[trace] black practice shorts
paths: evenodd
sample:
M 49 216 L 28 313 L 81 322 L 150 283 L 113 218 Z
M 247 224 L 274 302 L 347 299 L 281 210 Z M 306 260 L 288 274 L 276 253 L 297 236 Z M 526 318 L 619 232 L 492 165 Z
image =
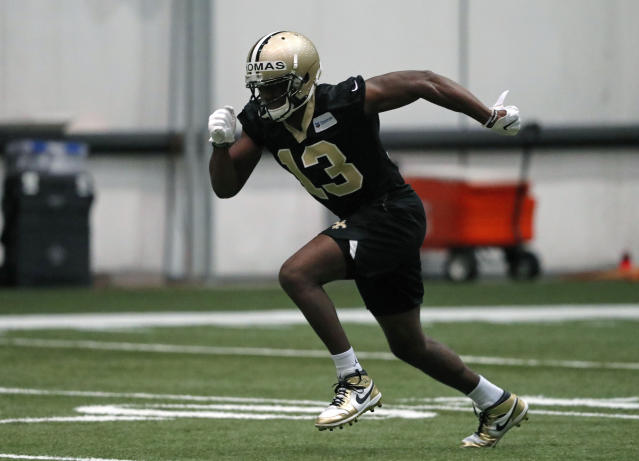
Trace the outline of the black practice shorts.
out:
M 405 312 L 421 305 L 424 295 L 421 268 L 420 249 L 425 236 L 426 224 L 424 209 L 421 200 L 409 185 L 405 185 L 400 188 L 386 194 L 361 208 L 347 218 L 334 224 L 321 233 L 334 238 L 344 253 L 349 271 L 348 278 L 354 279 L 366 306 L 375 315 L 387 315 Z

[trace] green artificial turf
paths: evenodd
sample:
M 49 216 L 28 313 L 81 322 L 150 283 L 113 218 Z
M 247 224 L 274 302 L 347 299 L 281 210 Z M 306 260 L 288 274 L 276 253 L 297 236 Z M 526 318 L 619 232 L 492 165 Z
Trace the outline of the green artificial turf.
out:
M 232 399 L 254 399 L 252 404 L 261 405 L 264 399 L 276 399 L 291 407 L 297 399 L 329 404 L 335 371 L 328 355 L 314 358 L 198 353 L 97 350 L 84 347 L 77 341 L 247 348 L 267 348 L 323 351 L 323 346 L 308 325 L 230 328 L 199 326 L 90 331 L 60 330 L 0 330 L 0 455 L 141 460 L 368 460 L 540 460 L 639 459 L 639 368 L 569 367 L 566 361 L 639 364 L 639 321 L 607 320 L 520 324 L 456 323 L 424 324 L 425 332 L 449 345 L 463 356 L 532 359 L 542 361 L 537 365 L 470 365 L 499 385 L 526 396 L 562 399 L 563 404 L 531 404 L 530 420 L 509 433 L 495 450 L 464 450 L 457 447 L 461 439 L 476 429 L 477 421 L 470 408 L 434 410 L 437 416 L 419 419 L 362 417 L 356 425 L 332 432 L 318 432 L 313 426 L 313 414 L 302 420 L 274 419 L 265 420 L 206 417 L 197 412 L 206 410 L 183 405 L 230 404 L 228 411 L 243 412 Z M 0 290 L 0 314 L 34 313 L 268 309 L 293 307 L 276 286 L 134 290 Z M 638 303 L 637 285 L 617 282 L 580 283 L 548 282 L 517 284 L 493 283 L 455 285 L 426 283 L 426 306 L 509 305 Z M 460 396 L 398 360 L 365 359 L 361 361 L 384 395 L 384 409 L 414 408 L 431 398 Z M 90 415 L 79 408 L 109 405 L 136 410 L 179 409 L 192 413 L 163 420 L 119 421 L 50 421 L 52 417 L 71 418 Z M 378 325 L 344 324 L 356 351 L 385 352 L 389 351 Z M 340 307 L 362 306 L 361 300 L 350 284 L 334 284 L 328 288 Z M 11 342 L 20 338 L 75 342 L 69 347 L 25 347 Z M 603 399 L 613 403 L 612 407 L 596 406 Z M 46 418 L 44 422 L 25 422 L 25 418 Z

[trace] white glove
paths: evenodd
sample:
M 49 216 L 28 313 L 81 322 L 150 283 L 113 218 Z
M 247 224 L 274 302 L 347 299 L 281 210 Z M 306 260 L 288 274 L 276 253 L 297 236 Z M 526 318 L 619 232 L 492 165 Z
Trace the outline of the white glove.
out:
M 209 116 L 208 125 L 210 136 L 209 141 L 216 147 L 228 147 L 235 142 L 235 138 L 236 118 L 233 107 L 228 105 L 216 110 Z
M 490 117 L 484 126 L 493 130 L 503 135 L 515 135 L 519 132 L 521 124 L 520 122 L 519 109 L 515 106 L 504 106 L 503 104 L 509 90 L 505 90 L 500 96 L 494 105 L 491 107 L 492 113 Z M 505 110 L 506 114 L 502 116 L 499 115 L 499 111 Z

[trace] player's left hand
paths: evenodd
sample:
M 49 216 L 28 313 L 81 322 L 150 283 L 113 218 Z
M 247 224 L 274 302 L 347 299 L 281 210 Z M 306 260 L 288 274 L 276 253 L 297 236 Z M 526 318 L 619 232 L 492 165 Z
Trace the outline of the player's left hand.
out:
M 484 126 L 493 130 L 503 135 L 515 135 L 519 132 L 521 124 L 520 122 L 519 109 L 515 106 L 504 106 L 504 101 L 509 91 L 510 90 L 505 90 L 499 97 L 495 104 L 491 107 L 492 113 L 488 120 L 484 125 Z

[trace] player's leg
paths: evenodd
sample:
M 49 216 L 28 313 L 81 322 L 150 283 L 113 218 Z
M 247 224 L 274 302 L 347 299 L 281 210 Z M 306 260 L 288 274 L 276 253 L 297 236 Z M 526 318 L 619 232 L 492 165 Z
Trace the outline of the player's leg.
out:
M 419 256 L 415 254 L 412 258 L 407 258 L 397 270 L 372 278 L 356 278 L 357 285 L 367 306 L 375 316 L 383 330 L 392 351 L 397 357 L 421 370 L 433 378 L 466 394 L 479 410 L 480 423 L 477 431 L 462 441 L 463 446 L 476 447 L 487 447 L 494 446 L 508 430 L 526 417 L 527 405 L 525 401 L 493 384 L 467 367 L 458 355 L 445 345 L 423 334 L 420 318 L 420 306 L 423 296 L 423 286 Z
M 376 315 L 376 319 L 382 328 L 389 344 L 391 350 L 398 358 L 419 369 L 433 378 L 464 393 L 468 394 L 476 388 L 479 382 L 479 376 L 466 366 L 457 354 L 445 345 L 423 334 L 420 321 L 420 307 L 416 307 L 403 313 L 388 315 Z
M 334 305 L 322 287 L 330 281 L 347 278 L 348 267 L 344 251 L 332 237 L 322 234 L 312 240 L 287 260 L 281 268 L 279 277 L 282 287 L 300 309 L 314 330 L 329 350 L 336 367 L 338 382 L 335 388 L 335 396 L 329 405 L 318 417 L 315 424 L 320 430 L 337 428 L 356 422 L 359 415 L 381 404 L 381 394 L 359 363 L 337 316 Z
M 467 367 L 456 353 L 446 346 L 424 335 L 419 318 L 421 310 L 417 307 L 408 311 L 392 315 L 377 315 L 376 318 L 383 330 L 393 353 L 402 360 L 416 367 L 435 379 L 462 392 L 468 396 L 479 410 L 480 423 L 477 431 L 464 439 L 461 444 L 465 447 L 494 447 L 507 431 L 514 426 L 519 425 L 522 420 L 527 418 L 528 405 L 523 399 L 496 386 Z
M 333 238 L 320 234 L 299 250 L 286 261 L 280 269 L 279 280 L 283 289 L 299 308 L 311 326 L 333 356 L 347 351 L 351 347 L 336 313 L 335 306 L 323 288 L 324 284 L 334 280 L 345 279 L 347 272 L 346 262 L 342 251 Z
M 416 307 L 408 311 L 390 315 L 376 315 L 377 320 L 382 328 L 392 351 L 397 357 L 421 370 L 433 378 L 460 391 L 468 396 L 479 411 L 480 424 L 476 432 L 465 438 L 462 442 L 463 447 L 494 447 L 507 431 L 527 417 L 528 404 L 522 399 L 500 388 L 468 368 L 457 354 L 447 346 L 423 334 L 420 319 L 420 309 Z

